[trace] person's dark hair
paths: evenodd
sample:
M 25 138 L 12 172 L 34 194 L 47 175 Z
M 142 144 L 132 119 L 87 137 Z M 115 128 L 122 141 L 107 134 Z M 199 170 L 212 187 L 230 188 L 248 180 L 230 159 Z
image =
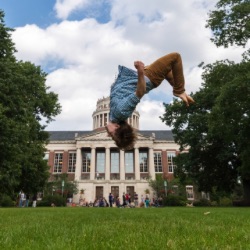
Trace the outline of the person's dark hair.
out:
M 124 150 L 128 150 L 133 148 L 137 138 L 136 134 L 134 130 L 126 121 L 123 121 L 119 123 L 119 128 L 117 128 L 113 138 L 116 144 L 120 149 Z

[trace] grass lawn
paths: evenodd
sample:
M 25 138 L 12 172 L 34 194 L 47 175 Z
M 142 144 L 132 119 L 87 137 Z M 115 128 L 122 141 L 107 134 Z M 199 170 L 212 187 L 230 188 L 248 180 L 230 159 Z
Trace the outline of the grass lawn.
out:
M 80 208 L 76 207 L 72 208 L 38 208 L 0 208 L 0 249 L 72 249 L 166 249 L 220 249 L 230 249 L 245 250 L 250 249 L 250 208 L 212 208 L 180 207 L 123 209 L 113 208 Z

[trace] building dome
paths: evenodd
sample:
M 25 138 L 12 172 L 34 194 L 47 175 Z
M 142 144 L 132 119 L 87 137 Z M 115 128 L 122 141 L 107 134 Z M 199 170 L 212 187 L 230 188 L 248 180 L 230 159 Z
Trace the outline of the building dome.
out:
M 105 129 L 105 125 L 107 124 L 109 120 L 110 104 L 110 97 L 103 97 L 103 98 L 97 100 L 96 110 L 94 111 L 92 116 L 93 120 L 93 130 L 95 130 L 100 131 Z M 128 124 L 129 124 L 135 129 L 139 130 L 139 116 L 140 118 L 139 112 L 135 110 L 132 114 L 132 116 L 127 119 Z

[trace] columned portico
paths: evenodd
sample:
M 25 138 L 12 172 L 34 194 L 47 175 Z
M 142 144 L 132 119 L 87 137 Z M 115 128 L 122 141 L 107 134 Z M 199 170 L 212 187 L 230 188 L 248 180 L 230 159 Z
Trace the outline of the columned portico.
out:
M 149 173 L 151 177 L 154 181 L 155 178 L 155 174 L 154 163 L 154 156 L 153 149 L 151 146 L 149 149 Z
M 125 180 L 125 173 L 124 158 L 124 151 L 122 150 L 120 150 L 120 180 Z
M 139 151 L 138 147 L 135 147 L 134 150 L 134 154 L 135 158 L 134 159 L 135 165 L 134 170 L 135 168 L 135 180 L 140 180 L 140 173 L 139 158 Z
M 105 160 L 106 158 L 105 169 L 105 178 L 106 180 L 110 180 L 110 148 L 108 147 L 106 147 L 105 151 L 106 155 Z
M 95 164 L 96 166 L 95 161 L 96 148 L 94 147 L 92 147 L 91 150 L 91 161 L 90 176 L 90 180 L 94 180 L 95 178 Z
M 82 159 L 81 148 L 77 148 L 76 157 L 76 161 L 75 176 L 75 180 L 81 180 L 81 171 L 82 173 L 81 165 Z

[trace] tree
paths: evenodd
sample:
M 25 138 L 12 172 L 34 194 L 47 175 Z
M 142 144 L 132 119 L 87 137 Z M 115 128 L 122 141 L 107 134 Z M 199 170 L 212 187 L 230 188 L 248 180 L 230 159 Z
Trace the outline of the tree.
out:
M 39 123 L 44 119 L 47 124 L 53 120 L 53 117 L 60 113 L 61 108 L 58 102 L 58 95 L 49 91 L 49 87 L 45 86 L 46 77 L 46 73 L 43 72 L 40 67 L 29 62 L 17 61 L 14 56 L 15 50 L 10 34 L 13 30 L 5 26 L 4 21 L 4 12 L 0 10 L 0 90 L 1 88 L 0 97 L 0 187 L 1 193 L 12 195 L 21 188 L 26 192 L 35 192 L 42 189 L 48 177 L 48 169 L 47 162 L 43 160 L 45 149 L 45 145 L 48 141 L 49 135 L 45 130 L 46 126 Z
M 162 119 L 168 126 L 173 126 L 173 132 L 175 140 L 181 146 L 179 148 L 184 152 L 176 157 L 176 176 L 183 181 L 187 178 L 192 178 L 197 184 L 201 191 L 210 191 L 215 190 L 220 191 L 231 192 L 235 186 L 240 175 L 243 182 L 244 194 L 245 200 L 250 200 L 249 190 L 250 176 L 250 162 L 248 158 L 250 154 L 248 143 L 250 139 L 249 126 L 250 122 L 249 118 L 250 114 L 250 78 L 249 74 L 250 62 L 244 59 L 242 62 L 237 64 L 226 60 L 205 66 L 203 76 L 204 82 L 201 89 L 194 96 L 196 103 L 188 108 L 176 100 L 171 104 L 164 104 L 166 111 Z M 188 152 L 183 149 L 189 147 Z
M 162 175 L 156 175 L 156 179 L 155 180 L 151 179 L 148 180 L 149 184 L 149 185 L 155 192 L 157 196 L 158 197 L 162 197 L 160 196 L 165 195 L 164 179 L 163 179 Z
M 249 0 L 221 0 L 215 5 L 218 9 L 209 13 L 209 18 L 206 27 L 209 27 L 212 31 L 214 36 L 211 40 L 218 46 L 222 46 L 227 47 L 234 44 L 241 46 L 245 46 L 250 38 L 250 4 Z
M 45 195 L 62 194 L 63 191 L 63 197 L 72 197 L 73 195 L 78 193 L 78 182 L 76 181 L 69 181 L 68 179 L 68 175 L 66 174 L 61 174 L 57 175 L 54 175 L 53 178 L 54 178 L 53 180 L 46 183 L 45 188 Z M 61 186 L 64 185 L 63 187 Z

